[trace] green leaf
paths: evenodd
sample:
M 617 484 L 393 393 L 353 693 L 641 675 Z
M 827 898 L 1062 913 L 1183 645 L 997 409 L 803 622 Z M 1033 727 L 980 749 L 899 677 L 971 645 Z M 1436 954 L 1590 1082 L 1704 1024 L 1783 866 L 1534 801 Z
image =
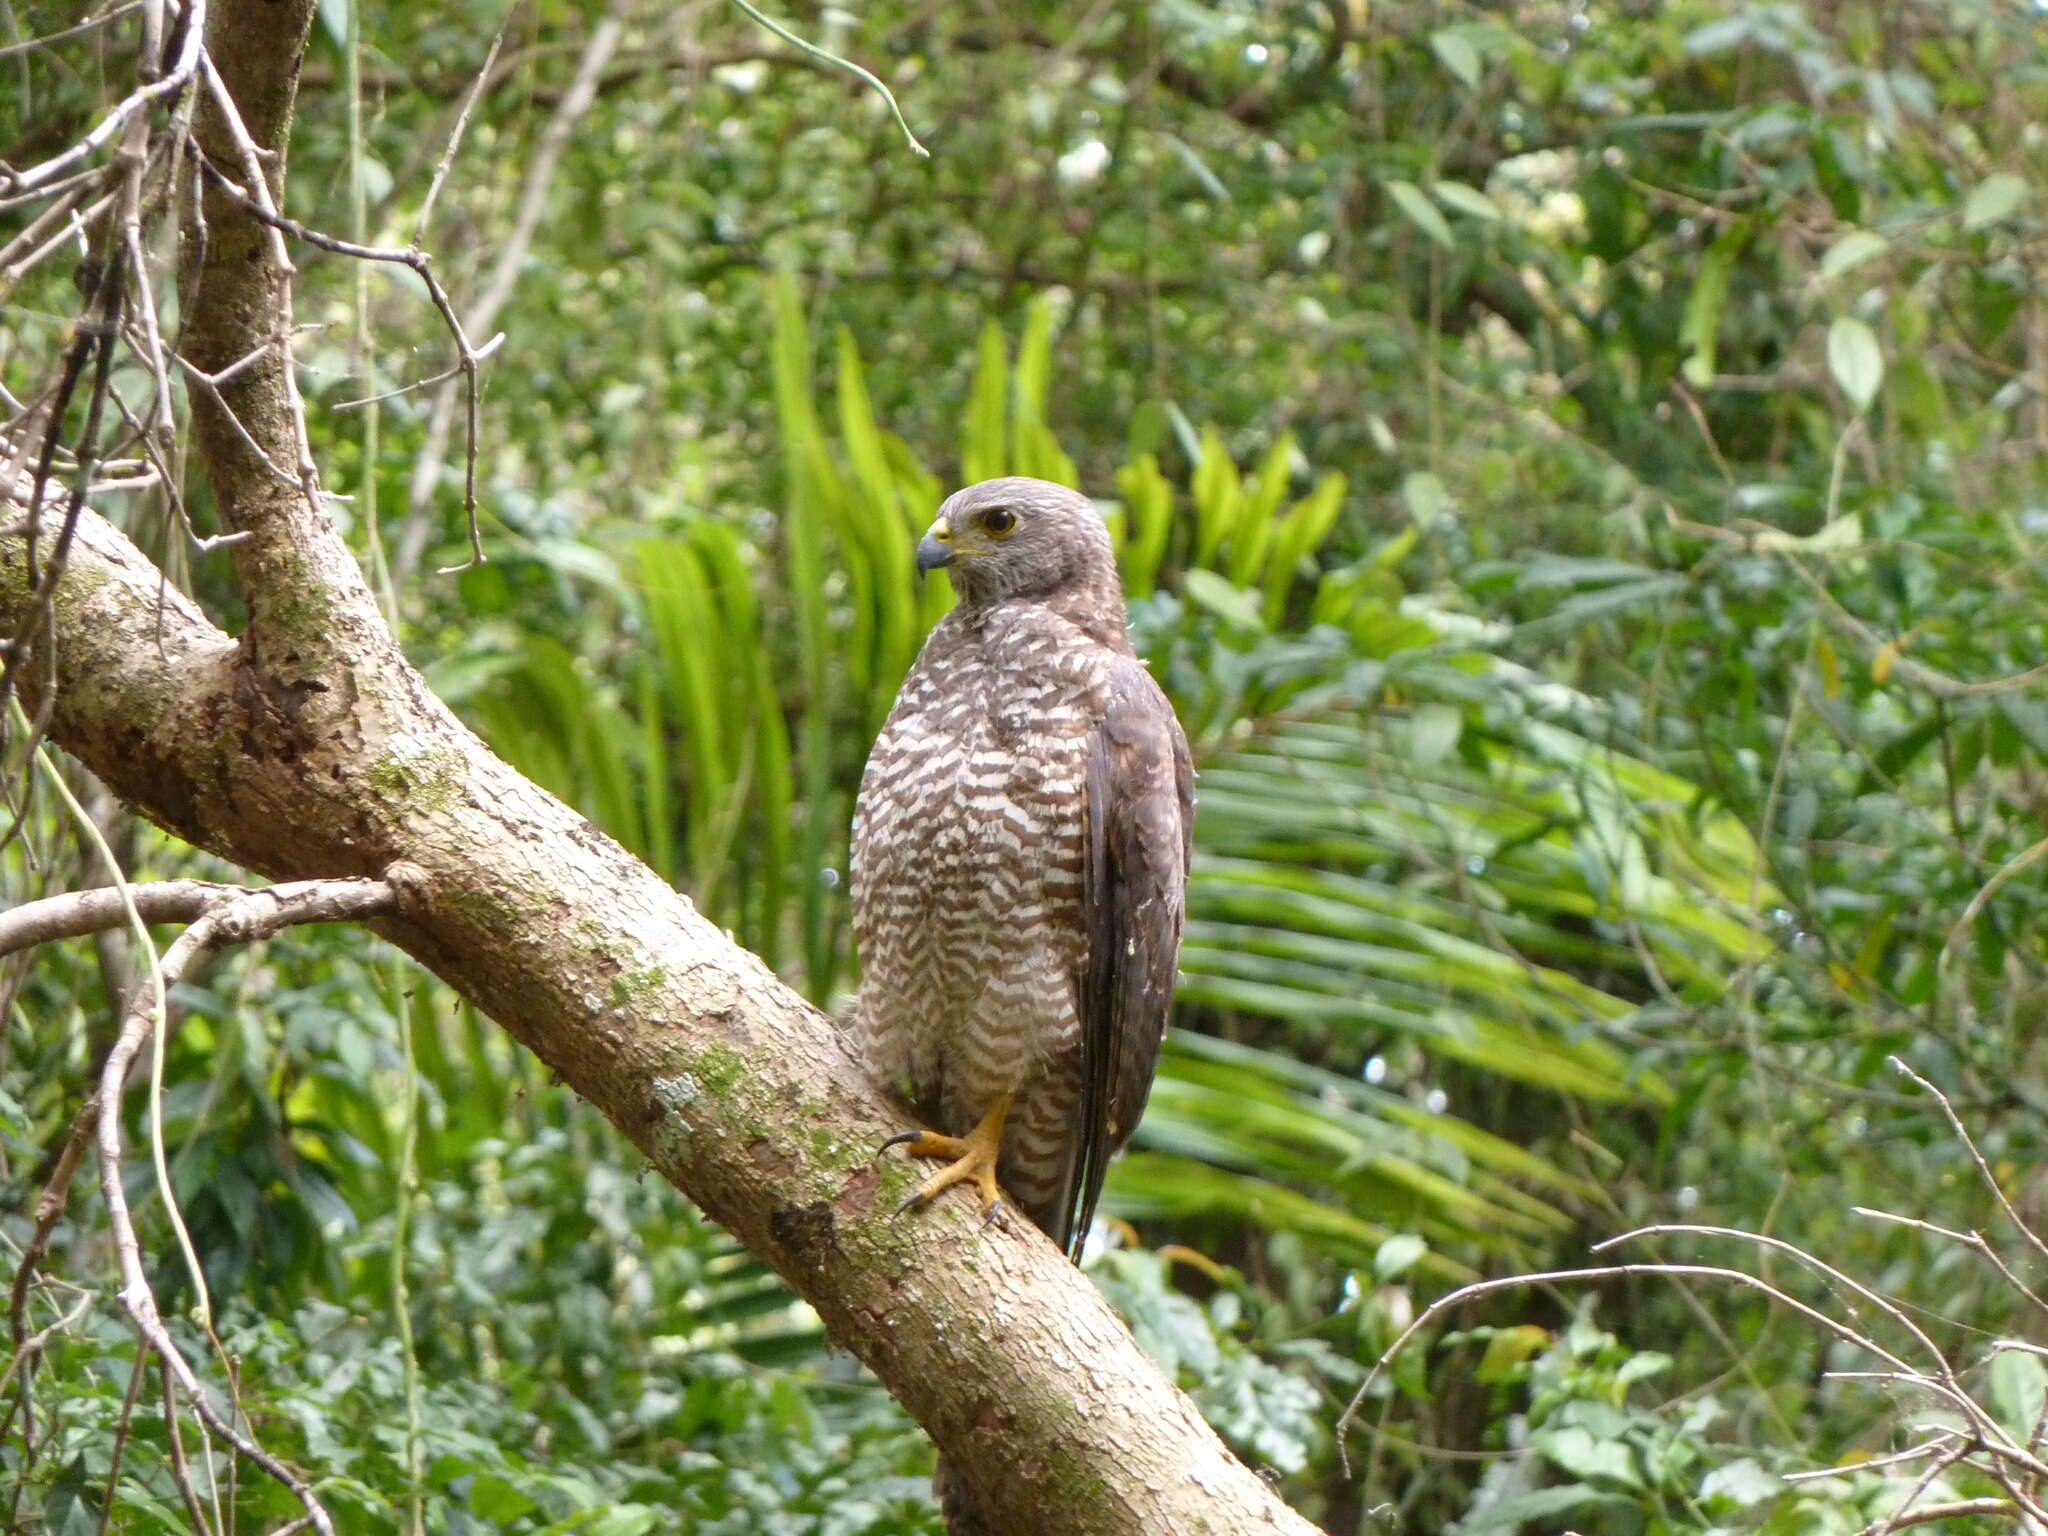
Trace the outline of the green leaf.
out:
M 1629 1446 L 1622 1440 L 1596 1438 L 1590 1430 L 1576 1426 L 1538 1432 L 1530 1442 L 1541 1454 L 1568 1473 L 1585 1479 L 1604 1479 L 1633 1487 L 1641 1484 Z
M 2048 1403 L 2048 1367 L 2039 1356 L 2023 1350 L 2005 1349 L 1993 1357 L 1990 1369 L 1990 1393 L 1994 1410 L 2007 1431 L 2020 1443 L 2030 1443 Z
M 1484 220 L 1498 221 L 1503 218 L 1502 209 L 1483 192 L 1463 183 L 1451 180 L 1441 180 L 1434 184 L 1434 192 L 1439 201 L 1455 211 Z
M 1698 1485 L 1701 1500 L 1725 1499 L 1743 1508 L 1775 1498 L 1786 1486 L 1777 1476 L 1767 1471 L 1751 1458 L 1742 1458 L 1709 1472 Z
M 1819 269 L 1823 279 L 1834 280 L 1889 249 L 1889 242 L 1882 236 L 1865 228 L 1850 231 L 1834 243 L 1823 257 Z
M 1416 525 L 1425 530 L 1434 526 L 1451 508 L 1450 497 L 1440 477 L 1430 471 L 1415 471 L 1406 476 L 1402 483 L 1402 496 Z
M 1550 1343 L 1549 1332 L 1540 1326 L 1526 1324 L 1496 1330 L 1488 1340 L 1487 1346 L 1475 1371 L 1476 1380 L 1488 1383 L 1500 1383 L 1513 1380 L 1518 1368 Z
M 1831 323 L 1827 338 L 1827 359 L 1831 374 L 1858 414 L 1866 412 L 1874 401 L 1884 376 L 1884 358 L 1877 336 L 1868 324 L 1854 317 L 1842 316 Z
M 1963 222 L 1965 230 L 1976 231 L 2014 216 L 2031 195 L 2028 183 L 2021 177 L 2010 172 L 1997 172 L 1988 177 L 1971 190 L 1964 202 Z
M 1426 767 L 1442 761 L 1457 744 L 1463 727 L 1465 712 L 1456 706 L 1442 703 L 1426 703 L 1416 708 L 1410 719 L 1407 734 L 1410 756 L 1415 763 Z
M 1689 351 L 1681 370 L 1687 382 L 1698 388 L 1708 387 L 1715 376 L 1718 336 L 1732 265 L 1747 230 L 1735 225 L 1716 239 L 1703 255 L 1687 299 L 1679 335 Z
M 1465 1535 L 1501 1527 L 1513 1528 L 1536 1522 L 1552 1522 L 1558 1517 L 1589 1506 L 1606 1505 L 1626 1505 L 1631 1502 L 1618 1495 L 1581 1484 L 1572 1484 L 1540 1489 L 1506 1498 L 1476 1510 L 1459 1523 L 1458 1530 Z
M 1674 1362 L 1670 1356 L 1656 1351 L 1644 1351 L 1633 1355 L 1620 1366 L 1616 1373 L 1616 1381 L 1623 1386 L 1642 1380 L 1650 1379 L 1669 1370 Z
M 486 1473 L 478 1476 L 471 1483 L 467 1501 L 471 1510 L 482 1519 L 494 1525 L 504 1526 L 537 1508 L 533 1499 L 496 1474 Z
M 1389 179 L 1384 184 L 1394 203 L 1407 218 L 1428 237 L 1447 249 L 1455 249 L 1456 241 L 1450 226 L 1436 206 L 1412 183 L 1401 179 Z
M 1375 1254 L 1373 1265 L 1375 1277 L 1382 1284 L 1397 1280 L 1416 1264 L 1427 1251 L 1427 1244 L 1423 1238 L 1411 1233 L 1396 1233 L 1381 1244 Z
M 1197 568 L 1183 573 L 1183 589 L 1188 598 L 1230 624 L 1245 630 L 1260 631 L 1265 627 L 1257 595 L 1234 585 L 1223 576 L 1213 571 Z
M 1481 79 L 1482 62 L 1477 50 L 1468 38 L 1456 29 L 1444 28 L 1431 33 L 1430 47 L 1444 67 L 1468 89 L 1476 89 Z
M 962 471 L 965 484 L 1002 476 L 1008 470 L 1006 392 L 1008 368 L 1004 338 L 1000 327 L 992 319 L 983 326 L 979 341 L 976 368 L 970 388 L 963 435 Z

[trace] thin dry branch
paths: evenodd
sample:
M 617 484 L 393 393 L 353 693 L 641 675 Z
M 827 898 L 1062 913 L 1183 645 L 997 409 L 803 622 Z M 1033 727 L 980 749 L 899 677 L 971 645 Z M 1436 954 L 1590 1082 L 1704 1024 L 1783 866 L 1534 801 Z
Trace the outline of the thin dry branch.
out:
M 293 1475 L 251 1443 L 237 1438 L 203 1398 L 203 1389 L 161 1325 L 141 1265 L 140 1250 L 120 1187 L 119 1099 L 140 1047 L 165 1023 L 159 1012 L 168 989 L 200 959 L 225 944 L 266 938 L 288 926 L 324 921 L 357 921 L 393 910 L 396 893 L 381 881 L 310 881 L 261 890 L 196 881 L 177 881 L 67 893 L 0 913 L 0 954 L 139 921 L 192 923 L 160 965 L 162 987 L 139 987 L 95 1091 L 82 1106 L 35 1209 L 32 1229 L 10 1288 L 9 1329 L 15 1360 L 0 1378 L 0 1394 L 20 1368 L 31 1368 L 45 1334 L 28 1336 L 25 1324 L 29 1292 L 66 1206 L 84 1148 L 97 1137 L 102 1163 L 102 1188 L 115 1190 L 108 1202 L 124 1279 L 122 1301 L 143 1336 L 145 1350 L 159 1355 L 204 1420 L 299 1493 L 311 1516 L 315 1508 Z M 32 1420 L 24 1419 L 23 1440 L 33 1453 Z M 21 1405 L 29 1413 L 28 1382 L 23 1378 Z
M 2014 1291 L 2042 1311 L 2048 1312 L 2048 1301 L 2035 1292 L 2007 1263 L 1980 1233 L 1947 1228 L 1931 1222 L 1870 1207 L 1852 1206 L 1850 1213 L 1872 1219 L 1904 1226 L 1953 1241 L 1985 1258 Z
M 187 88 L 200 64 L 206 17 L 206 0 L 185 0 L 180 52 L 168 73 L 139 87 L 115 106 L 96 126 L 64 150 L 37 165 L 18 173 L 0 168 L 0 195 L 15 195 L 49 187 L 59 176 L 106 146 L 155 103 L 175 98 Z
M 0 957 L 43 943 L 86 935 L 125 924 L 128 908 L 120 888 L 106 887 L 61 894 L 17 906 L 0 913 Z M 149 923 L 191 923 L 230 897 L 250 893 L 248 887 L 196 880 L 172 880 L 129 886 L 134 908 Z
M 1882 1536 L 1907 1527 L 1975 1516 L 2017 1516 L 2021 1511 L 2012 1501 L 1990 1497 L 1981 1497 L 1927 1505 L 1916 1510 L 1902 1511 L 1892 1516 L 1864 1527 L 1859 1536 Z
M 1471 1283 L 1434 1300 L 1398 1336 L 1368 1373 L 1335 1425 L 1342 1454 L 1343 1439 L 1379 1377 L 1419 1334 L 1444 1314 L 1478 1297 L 1531 1286 L 1648 1277 L 1686 1277 L 1720 1279 L 1761 1293 L 1802 1316 L 1835 1337 L 1863 1349 L 1894 1367 L 1900 1376 L 1915 1376 L 1910 1367 L 1872 1338 L 1787 1293 L 1760 1277 L 1722 1266 L 1654 1262 L 1594 1266 L 1505 1277 Z
M 1843 606 L 1816 575 L 1788 552 L 1778 552 L 1815 595 L 1824 618 L 1837 631 L 1853 641 L 1875 662 L 1880 653 L 1889 657 L 1890 676 L 1939 699 L 1950 701 L 1987 697 L 2022 690 L 2048 680 L 2048 662 L 2006 677 L 1975 682 L 1956 679 L 1904 656 L 1898 641 L 1888 641 Z
M 456 344 L 458 359 L 455 369 L 465 380 L 468 428 L 465 462 L 464 507 L 468 525 L 473 564 L 485 561 L 477 520 L 476 477 L 480 390 L 478 364 L 495 350 L 502 337 L 493 337 L 480 349 L 473 346 L 432 266 L 431 256 L 418 246 L 380 247 L 365 245 L 317 231 L 276 211 L 266 195 L 257 195 L 238 184 L 209 159 L 202 157 L 201 166 L 210 180 L 258 220 L 280 235 L 288 235 L 331 253 L 360 260 L 406 266 L 418 276 Z M 262 187 L 261 178 L 254 178 L 253 185 Z
M 89 18 L 57 31 L 0 47 L 0 60 L 40 50 L 69 39 L 99 29 L 143 7 L 144 0 L 128 0 L 98 16 Z
M 2012 1203 L 1948 1098 L 1939 1088 L 1917 1073 L 1899 1057 L 1893 1056 L 1887 1059 L 1895 1069 L 1936 1100 L 1954 1132 L 1969 1154 L 1983 1182 L 1990 1191 L 2004 1213 L 2035 1251 L 2048 1258 L 2048 1244 L 2027 1222 Z
M 128 1074 L 154 1030 L 163 1026 L 155 988 L 139 988 L 104 1067 L 95 1096 L 96 1136 L 101 1168 L 101 1184 L 122 1283 L 119 1295 L 145 1346 L 163 1362 L 199 1419 L 237 1451 L 291 1491 L 322 1536 L 332 1536 L 332 1524 L 306 1481 L 247 1436 L 210 1402 L 203 1384 L 171 1338 L 156 1308 L 123 1185 L 120 1103 Z M 236 891 L 212 906 L 167 950 L 160 965 L 166 990 L 209 951 L 227 944 L 255 941 L 297 924 L 340 921 L 356 922 L 395 911 L 397 896 L 391 886 L 378 881 L 344 880 L 303 882 L 256 891 Z
M 596 99 L 598 83 L 623 34 L 624 19 L 634 0 L 611 0 L 585 44 L 570 85 L 544 127 L 521 184 L 513 225 L 499 249 L 483 291 L 466 316 L 469 331 L 477 333 L 490 329 L 511 294 L 545 209 L 558 164 L 577 127 Z M 430 500 L 452 424 L 454 393 L 445 387 L 436 392 L 424 439 L 409 484 L 407 521 L 398 541 L 394 564 L 401 580 L 416 569 L 431 533 Z M 482 558 L 474 511 L 476 404 L 473 393 L 468 400 L 468 450 L 465 469 L 465 498 L 473 563 Z

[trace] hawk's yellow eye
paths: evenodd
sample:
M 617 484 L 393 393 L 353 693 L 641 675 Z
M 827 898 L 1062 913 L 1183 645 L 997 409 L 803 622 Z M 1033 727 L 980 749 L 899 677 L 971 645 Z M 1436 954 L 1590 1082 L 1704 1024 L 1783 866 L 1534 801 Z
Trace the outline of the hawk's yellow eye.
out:
M 989 534 L 998 538 L 1006 536 L 1014 530 L 1018 520 L 1016 514 L 1008 508 L 999 507 L 990 510 L 983 517 L 983 526 Z

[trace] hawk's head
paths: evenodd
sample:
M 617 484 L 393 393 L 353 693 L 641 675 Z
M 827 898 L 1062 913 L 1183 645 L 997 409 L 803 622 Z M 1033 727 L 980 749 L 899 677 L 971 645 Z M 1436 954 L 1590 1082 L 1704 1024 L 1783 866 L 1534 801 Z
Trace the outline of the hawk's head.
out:
M 1079 492 L 1050 482 L 1018 476 L 981 481 L 949 496 L 916 550 L 919 573 L 945 566 L 964 605 L 983 606 L 1009 598 L 1045 598 L 1073 589 L 1117 589 L 1114 557 L 1108 530 L 1093 503 Z

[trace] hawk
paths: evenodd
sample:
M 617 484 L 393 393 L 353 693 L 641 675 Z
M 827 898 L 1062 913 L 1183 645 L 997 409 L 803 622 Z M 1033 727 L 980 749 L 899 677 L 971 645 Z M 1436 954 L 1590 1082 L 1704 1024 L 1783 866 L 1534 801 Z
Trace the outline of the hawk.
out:
M 922 1204 L 956 1182 L 972 1182 L 990 1219 L 1003 1192 L 1072 1257 L 1086 1235 L 1110 1156 L 1128 1139 L 1147 1101 L 1175 983 L 1190 847 L 1194 776 L 1186 739 L 1163 692 L 1132 651 L 1109 532 L 1092 503 L 1075 490 L 1015 476 L 982 482 L 952 494 L 916 549 L 919 573 L 945 567 L 959 599 L 922 646 L 867 763 L 854 814 L 851 879 L 856 942 L 864 974 L 851 1036 L 871 1073 L 897 1090 L 929 1130 L 904 1137 L 911 1157 L 949 1159 L 905 1204 Z

